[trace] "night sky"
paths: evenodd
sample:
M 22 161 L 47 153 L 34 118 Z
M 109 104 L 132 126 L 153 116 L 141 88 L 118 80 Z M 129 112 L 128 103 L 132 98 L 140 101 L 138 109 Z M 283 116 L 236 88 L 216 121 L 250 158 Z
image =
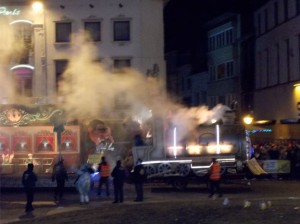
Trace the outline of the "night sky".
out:
M 210 20 L 225 12 L 251 13 L 254 9 L 269 0 L 170 0 L 170 2 L 166 5 L 164 13 L 165 37 L 165 52 L 176 50 L 182 53 L 188 53 L 190 56 L 189 60 L 193 66 L 196 72 L 203 70 L 205 70 L 205 66 L 206 62 L 202 60 L 204 54 L 207 40 L 206 34 L 205 23 Z

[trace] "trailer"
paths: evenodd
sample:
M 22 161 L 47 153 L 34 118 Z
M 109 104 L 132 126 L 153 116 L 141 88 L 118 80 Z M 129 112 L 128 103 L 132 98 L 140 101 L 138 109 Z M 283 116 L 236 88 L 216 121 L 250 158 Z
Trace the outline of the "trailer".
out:
M 234 122 L 225 122 L 221 120 L 207 124 L 200 125 L 190 133 L 186 135 L 183 139 L 177 137 L 182 135 L 180 126 L 169 125 L 162 133 L 152 133 L 153 143 L 152 145 L 137 146 L 133 147 L 133 156 L 135 161 L 139 158 L 143 159 L 143 164 L 147 172 L 147 178 L 148 182 L 164 182 L 172 185 L 178 189 L 184 189 L 190 182 L 199 183 L 207 183 L 208 171 L 212 158 L 216 158 L 221 165 L 222 169 L 222 176 L 224 180 L 233 179 L 240 179 L 244 177 L 244 173 L 246 162 L 249 158 L 250 150 L 250 145 L 246 136 L 245 127 L 241 124 Z M 165 142 L 159 143 L 160 139 Z M 156 124 L 161 125 L 162 121 Z

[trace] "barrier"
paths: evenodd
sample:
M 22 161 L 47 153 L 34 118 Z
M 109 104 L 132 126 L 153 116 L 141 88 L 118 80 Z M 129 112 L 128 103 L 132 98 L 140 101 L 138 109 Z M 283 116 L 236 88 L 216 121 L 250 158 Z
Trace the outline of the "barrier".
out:
M 248 167 L 253 174 L 256 175 L 267 174 L 267 173 L 260 165 L 255 158 L 253 158 L 247 161 L 247 163 Z

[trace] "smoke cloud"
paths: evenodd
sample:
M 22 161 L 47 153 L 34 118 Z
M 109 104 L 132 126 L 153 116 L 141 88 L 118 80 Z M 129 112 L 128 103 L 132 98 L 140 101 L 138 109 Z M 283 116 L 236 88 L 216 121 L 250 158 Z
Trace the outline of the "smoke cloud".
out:
M 138 115 L 140 121 L 149 118 L 150 109 L 156 116 L 163 118 L 167 118 L 176 126 L 180 126 L 184 133 L 191 131 L 200 124 L 209 122 L 213 119 L 217 120 L 221 119 L 224 113 L 228 108 L 222 105 L 218 105 L 211 110 L 206 106 L 201 106 L 192 108 L 188 108 L 176 102 L 164 92 L 163 84 L 159 80 L 152 77 L 148 77 L 132 69 L 117 73 L 112 72 L 107 68 L 96 60 L 99 56 L 92 42 L 87 42 L 85 35 L 79 34 L 73 37 L 74 49 L 67 69 L 63 76 L 60 86 L 64 100 L 63 106 L 67 113 L 69 118 L 78 119 L 86 119 L 104 116 L 114 113 L 116 100 L 121 103 L 129 106 L 133 117 Z
M 16 56 L 22 47 L 23 46 L 19 43 L 13 41 L 15 40 L 13 31 L 10 26 L 9 24 L 0 21 L 0 28 L 1 30 L 5 30 L 5 36 L 4 34 L 0 36 L 0 53 L 1 51 L 0 58 L 0 98 L 2 103 L 15 102 L 15 87 L 13 79 L 13 77 L 9 72 L 8 74 L 9 69 L 9 65 L 12 61 L 14 57 L 15 56 Z

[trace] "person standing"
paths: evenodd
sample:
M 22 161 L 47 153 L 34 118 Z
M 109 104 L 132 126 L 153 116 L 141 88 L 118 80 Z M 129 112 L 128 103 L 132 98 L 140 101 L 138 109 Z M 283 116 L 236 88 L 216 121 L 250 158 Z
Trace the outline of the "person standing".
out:
M 135 184 L 136 198 L 134 201 L 136 202 L 140 202 L 143 201 L 144 197 L 143 192 L 143 188 L 144 182 L 146 178 L 146 173 L 143 165 L 142 164 L 142 160 L 140 159 L 138 159 L 135 168 L 134 166 L 133 175 L 133 183 Z
M 52 175 L 52 182 L 56 181 L 56 187 L 54 191 L 54 201 L 57 205 L 58 204 L 62 201 L 64 192 L 65 182 L 66 181 L 68 181 L 68 175 L 64 165 L 64 160 L 61 158 L 59 158 L 59 161 L 54 165 Z
M 91 178 L 90 174 L 94 171 L 86 164 L 85 164 L 81 166 L 81 168 L 76 171 L 77 176 L 78 175 L 74 183 L 78 192 L 79 192 L 80 196 L 80 204 L 88 204 L 90 201 L 89 195 L 91 183 Z
M 34 199 L 34 192 L 35 184 L 37 180 L 37 175 L 33 172 L 34 166 L 31 162 L 27 166 L 27 170 L 23 173 L 22 178 L 22 183 L 24 187 L 26 193 L 26 197 L 27 201 L 25 209 L 25 213 L 24 217 L 33 217 L 35 216 L 31 213 L 34 209 L 32 205 L 32 203 Z
M 216 158 L 212 158 L 212 163 L 209 169 L 209 175 L 210 193 L 209 197 L 211 198 L 216 193 L 218 193 L 219 197 L 222 197 L 221 188 L 220 190 L 221 172 L 221 165 L 217 162 Z
M 111 174 L 112 178 L 113 176 L 114 192 L 114 199 L 113 203 L 118 203 L 118 202 L 122 203 L 123 202 L 123 198 L 124 192 L 123 194 L 123 189 L 125 178 L 125 169 L 122 167 L 121 162 L 122 161 L 118 160 L 115 167 L 114 168 Z
M 101 194 L 102 186 L 104 183 L 106 190 L 106 196 L 108 197 L 110 195 L 109 190 L 109 184 L 110 168 L 110 164 L 107 162 L 105 157 L 104 156 L 101 158 L 101 162 L 98 167 L 98 171 L 100 172 L 100 177 L 98 193 L 99 197 Z

